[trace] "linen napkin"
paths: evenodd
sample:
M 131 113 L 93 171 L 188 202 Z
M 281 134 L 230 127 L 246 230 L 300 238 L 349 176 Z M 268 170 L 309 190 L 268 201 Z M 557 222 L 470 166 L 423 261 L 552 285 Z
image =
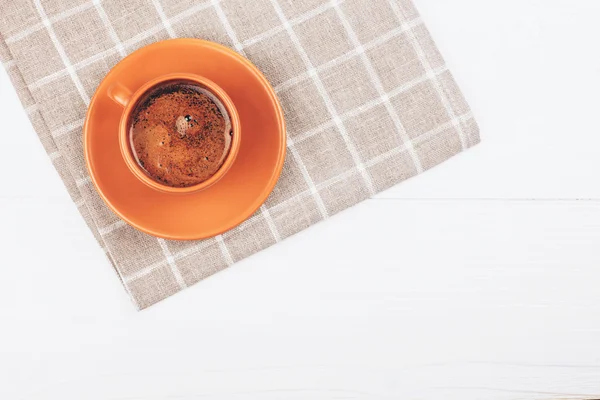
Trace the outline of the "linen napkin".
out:
M 0 0 L 0 55 L 34 127 L 73 200 L 111 262 L 136 306 L 143 309 L 254 253 L 272 245 L 391 186 L 431 168 L 479 142 L 479 132 L 469 108 L 411 0 Z M 288 153 L 281 179 L 262 209 L 238 227 L 216 238 L 194 242 L 168 241 L 151 237 L 125 224 L 107 208 L 97 194 L 87 172 L 83 156 L 82 127 L 88 103 L 101 79 L 122 57 L 147 44 L 174 37 L 193 37 L 214 41 L 230 47 L 249 58 L 266 75 L 282 102 L 288 127 Z

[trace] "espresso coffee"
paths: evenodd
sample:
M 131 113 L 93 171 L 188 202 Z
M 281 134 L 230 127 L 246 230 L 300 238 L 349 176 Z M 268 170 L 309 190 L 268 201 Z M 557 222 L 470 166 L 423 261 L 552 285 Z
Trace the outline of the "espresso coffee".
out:
M 213 176 L 222 166 L 231 148 L 233 132 L 230 119 L 226 109 L 222 103 L 213 93 L 198 85 L 186 82 L 176 82 L 162 85 L 153 89 L 140 100 L 130 117 L 130 143 L 135 158 L 140 166 L 152 179 L 167 186 L 184 188 L 200 184 Z

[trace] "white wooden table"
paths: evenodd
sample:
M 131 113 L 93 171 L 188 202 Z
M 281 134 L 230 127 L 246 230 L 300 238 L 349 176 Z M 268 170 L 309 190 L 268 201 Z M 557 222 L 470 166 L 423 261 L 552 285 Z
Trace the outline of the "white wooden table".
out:
M 135 313 L 117 279 L 70 200 L 28 122 L 4 71 L 0 72 L 0 170 L 2 174 L 0 200 L 0 399 L 444 399 L 501 399 L 600 398 L 600 99 L 599 2 L 595 0 L 416 0 L 421 11 L 481 124 L 484 143 L 442 166 L 343 213 L 245 261 L 141 313 Z

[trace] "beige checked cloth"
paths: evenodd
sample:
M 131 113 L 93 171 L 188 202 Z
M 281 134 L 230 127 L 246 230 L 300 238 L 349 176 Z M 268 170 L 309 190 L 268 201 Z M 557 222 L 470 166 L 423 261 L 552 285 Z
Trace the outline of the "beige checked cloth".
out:
M 136 306 L 143 309 L 209 276 L 222 269 L 406 179 L 431 168 L 479 142 L 478 129 L 469 108 L 411 1 L 403 0 L 0 0 L 0 55 L 34 127 L 81 214 L 109 258 Z M 264 207 L 242 225 L 218 237 L 198 242 L 165 241 L 143 234 L 120 221 L 99 198 L 87 173 L 83 156 L 82 127 L 88 103 L 101 79 L 122 57 L 152 42 L 177 37 L 196 37 L 221 43 L 245 55 L 263 71 L 282 101 L 288 128 L 288 154 L 281 178 Z

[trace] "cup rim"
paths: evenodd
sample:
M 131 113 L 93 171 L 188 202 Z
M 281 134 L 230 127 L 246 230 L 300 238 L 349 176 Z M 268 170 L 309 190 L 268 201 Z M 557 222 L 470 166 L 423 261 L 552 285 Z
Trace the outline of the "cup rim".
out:
M 134 92 L 122 113 L 119 128 L 119 144 L 122 156 L 131 172 L 142 182 L 153 189 L 166 193 L 179 194 L 186 194 L 198 192 L 206 189 L 218 182 L 226 174 L 233 164 L 238 153 L 241 141 L 241 130 L 239 114 L 232 100 L 222 88 L 211 80 L 196 74 L 186 73 L 170 73 L 153 79 L 147 82 Z M 220 100 L 229 114 L 233 136 L 230 150 L 221 167 L 208 179 L 196 185 L 185 187 L 174 187 L 162 184 L 153 179 L 146 173 L 135 159 L 129 138 L 129 119 L 139 100 L 152 88 L 170 81 L 182 81 L 180 80 L 196 83 L 206 88 Z

